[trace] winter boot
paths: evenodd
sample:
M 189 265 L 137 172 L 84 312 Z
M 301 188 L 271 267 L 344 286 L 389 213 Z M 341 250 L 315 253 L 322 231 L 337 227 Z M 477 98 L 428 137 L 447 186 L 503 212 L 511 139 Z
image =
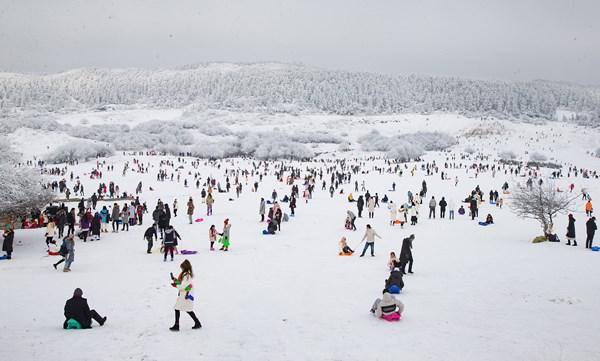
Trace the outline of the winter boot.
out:
M 575 241 L 574 240 L 573 246 L 577 246 L 577 242 Z
M 199 321 L 191 328 L 194 329 L 200 329 L 202 326 L 200 322 Z
M 169 329 L 169 330 L 174 331 L 179 331 L 179 324 L 175 324 L 170 328 Z
M 570 240 L 568 240 L 566 244 L 567 245 L 571 245 Z

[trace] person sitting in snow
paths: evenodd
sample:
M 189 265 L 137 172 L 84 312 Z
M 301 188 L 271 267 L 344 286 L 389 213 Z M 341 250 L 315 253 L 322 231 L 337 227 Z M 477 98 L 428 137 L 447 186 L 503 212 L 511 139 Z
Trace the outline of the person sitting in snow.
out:
M 389 293 L 388 289 L 384 289 L 382 298 L 377 298 L 372 306 L 370 311 L 378 318 L 382 318 L 388 320 L 399 320 L 404 310 L 404 306 L 402 302 Z
M 458 211 L 459 215 L 464 215 L 466 212 L 463 205 L 461 205 Z
M 386 281 L 385 282 L 385 286 L 388 290 L 393 286 L 398 287 L 401 291 L 404 287 L 403 276 L 403 274 L 400 270 L 399 264 L 398 262 L 394 262 L 392 271 L 391 271 L 390 275 Z
M 342 237 L 339 243 L 340 248 L 341 250 L 339 254 L 342 255 L 351 255 L 355 252 L 348 246 L 346 237 Z
M 355 202 L 355 201 L 351 192 L 350 192 L 347 198 L 348 200 L 348 202 Z
M 80 288 L 76 288 L 71 299 L 67 300 L 64 309 L 65 320 L 63 324 L 63 329 L 72 328 L 80 328 L 87 329 L 91 328 L 92 318 L 102 326 L 106 321 L 108 317 L 102 317 L 94 310 L 90 310 L 86 299 L 82 297 L 83 293 Z
M 488 214 L 486 217 L 485 224 L 490 225 L 488 224 L 493 224 L 494 222 L 493 223 L 493 218 L 491 214 Z

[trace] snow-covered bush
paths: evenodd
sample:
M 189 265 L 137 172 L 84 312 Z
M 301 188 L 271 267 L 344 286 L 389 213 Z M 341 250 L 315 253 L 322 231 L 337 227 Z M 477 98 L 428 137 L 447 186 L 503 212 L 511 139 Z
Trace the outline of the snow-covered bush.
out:
M 547 160 L 547 156 L 541 153 L 537 152 L 534 152 L 530 154 L 530 160 L 534 162 L 544 162 Z
M 114 150 L 109 144 L 77 140 L 78 141 L 72 141 L 57 148 L 44 158 L 50 163 L 63 163 L 76 160 L 87 160 L 91 158 L 113 156 Z
M 474 147 L 473 149 L 471 146 L 467 146 L 466 148 L 465 146 L 464 152 L 468 154 L 472 154 L 475 153 Z
M 301 143 L 329 143 L 338 144 L 342 142 L 341 138 L 335 135 L 331 134 L 327 132 L 315 132 L 317 131 L 307 132 L 304 131 L 300 132 L 295 132 L 290 134 L 289 136 L 291 140 Z
M 236 142 L 228 141 L 222 140 L 224 141 L 212 142 L 202 142 L 193 146 L 191 150 L 192 155 L 196 157 L 211 159 L 220 159 L 229 157 L 233 157 L 241 155 L 239 144 Z
M 351 144 L 349 141 L 342 141 L 338 146 L 338 151 L 345 152 L 349 151 L 352 149 Z
M 15 151 L 8 139 L 0 137 L 0 161 L 12 164 L 19 162 L 20 159 L 22 155 Z
M 404 134 L 391 137 L 383 136 L 376 129 L 358 138 L 358 142 L 364 151 L 375 151 L 386 152 L 387 157 L 405 161 L 412 159 L 417 159 L 427 151 L 443 150 L 457 143 L 456 140 L 452 137 L 444 133 L 436 132 L 420 132 Z
M 42 179 L 38 171 L 28 168 L 14 168 L 10 165 L 5 163 L 0 165 L 3 170 L 0 174 L 0 219 L 12 216 L 23 216 L 30 210 L 34 208 L 42 208 L 52 200 L 53 196 L 51 192 L 42 188 Z
M 597 148 L 595 152 L 595 156 L 598 157 L 600 157 L 600 148 Z

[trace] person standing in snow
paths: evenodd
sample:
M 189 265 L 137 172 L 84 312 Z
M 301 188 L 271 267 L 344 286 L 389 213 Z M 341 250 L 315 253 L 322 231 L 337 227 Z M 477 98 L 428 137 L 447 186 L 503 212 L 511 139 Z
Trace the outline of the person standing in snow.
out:
M 406 265 L 408 264 L 409 268 L 408 269 L 408 273 L 413 273 L 412 269 L 413 263 L 412 249 L 413 247 L 412 243 L 415 238 L 414 234 L 412 234 L 407 238 L 403 239 L 403 241 L 400 256 L 400 267 L 403 274 L 406 274 Z
M 375 201 L 374 197 L 369 197 L 368 202 L 367 200 L 368 214 L 369 218 L 374 218 L 374 211 L 376 202 Z
M 266 211 L 266 203 L 264 199 L 265 198 L 261 198 L 259 208 L 259 213 L 261 217 L 261 222 L 264 222 L 264 219 Z
M 291 216 L 295 216 L 296 200 L 296 198 L 294 194 L 293 193 L 290 200 L 289 207 L 291 212 Z
M 147 229 L 144 234 L 144 238 L 147 242 L 147 253 L 150 255 L 153 247 L 153 241 L 158 239 L 156 228 L 154 224 L 147 228 Z
M 209 216 L 213 214 L 213 209 L 214 199 L 211 193 L 208 193 L 207 197 L 206 195 L 206 200 L 205 200 L 207 208 L 207 216 Z
M 440 218 L 445 218 L 446 209 L 447 205 L 447 203 L 444 196 L 442 198 L 439 203 L 440 209 Z
M 573 241 L 573 246 L 577 246 L 575 231 L 575 219 L 573 215 L 569 213 L 568 218 L 568 223 L 566 236 L 567 240 L 567 245 L 571 245 L 571 241 Z
M 218 233 L 216 228 L 214 224 L 209 228 L 208 235 L 209 235 L 210 249 L 212 251 L 214 251 L 214 244 L 217 240 L 217 235 Z
M 371 251 L 371 256 L 374 257 L 374 247 L 375 237 L 380 238 L 381 240 L 381 238 L 371 226 L 370 224 L 367 224 L 365 233 L 361 242 L 366 240 L 366 242 L 360 257 L 364 256 L 368 248 L 370 247 Z
M 433 214 L 433 218 L 435 219 L 435 215 L 436 201 L 433 195 L 429 203 L 429 211 L 430 209 L 429 215 L 429 219 L 431 219 Z
M 119 229 L 119 227 L 118 222 L 120 213 L 120 209 L 117 203 L 114 203 L 112 210 L 111 216 L 112 222 L 112 231 L 118 233 Z
M 360 195 L 357 201 L 357 205 L 358 215 L 359 218 L 362 218 L 362 213 L 364 206 L 364 199 L 362 195 Z
M 181 237 L 173 227 L 173 226 L 169 225 L 164 232 L 164 260 L 166 263 L 168 253 L 170 253 L 171 261 L 175 260 L 174 259 L 174 250 L 178 243 L 177 240 L 181 240 Z
M 219 235 L 221 236 L 218 242 L 222 244 L 222 247 L 219 249 L 227 252 L 230 245 L 230 233 L 231 223 L 230 225 L 229 220 L 228 218 L 224 220 L 224 223 L 223 230 Z
M 593 208 L 591 201 L 592 200 L 588 200 L 585 205 L 585 211 L 587 216 L 590 217 L 592 216 Z
M 193 283 L 192 285 L 193 273 L 191 263 L 186 259 L 180 264 L 181 272 L 176 279 L 171 272 L 172 286 L 178 289 L 178 296 L 174 307 L 175 311 L 175 324 L 169 329 L 172 331 L 179 331 L 180 312 L 183 311 L 188 313 L 194 322 L 192 329 L 198 329 L 203 327 L 193 311 L 193 303 L 194 299 L 193 294 Z
M 66 237 L 64 241 L 65 243 L 65 248 L 67 255 L 65 259 L 65 264 L 63 270 L 63 272 L 70 272 L 71 270 L 70 266 L 74 261 L 74 246 L 75 244 L 73 235 L 71 235 Z M 56 265 L 55 268 L 56 270 Z
M 99 214 L 100 214 L 101 219 L 102 223 L 102 232 L 108 232 L 107 223 L 108 225 L 109 219 L 109 213 L 107 208 L 105 207 L 107 206 L 103 206 L 103 207 Z
M 594 217 L 590 217 L 586 223 L 586 248 L 591 250 L 592 246 L 593 240 L 597 226 L 595 222 L 596 218 Z
M 46 239 L 46 244 L 48 248 L 50 243 L 55 244 L 57 242 L 53 240 L 55 233 L 55 228 L 56 230 L 55 224 L 52 218 L 51 217 L 48 221 L 45 235 Z
M 125 203 L 122 210 L 121 215 L 122 228 L 121 231 L 125 231 L 125 229 L 126 227 L 128 232 L 129 230 L 129 208 L 127 204 L 128 203 Z
M 189 224 L 192 224 L 193 215 L 195 207 L 193 203 L 192 197 L 190 197 L 187 203 L 187 213 L 189 220 Z
M 11 225 L 7 223 L 5 226 L 5 229 L 3 233 L 3 240 L 2 251 L 6 252 L 6 259 L 10 260 L 12 256 L 13 248 L 14 236 L 14 232 Z
M 454 219 L 455 205 L 454 201 L 455 200 L 451 199 L 447 201 L 447 205 L 449 214 L 449 220 L 453 220 Z
M 397 210 L 396 205 L 392 202 L 394 201 L 389 201 L 388 208 L 390 212 L 390 225 L 393 226 L 394 226 L 397 216 Z
M 178 202 L 176 198 L 175 197 L 173 204 L 173 216 L 176 217 L 177 217 L 178 206 Z

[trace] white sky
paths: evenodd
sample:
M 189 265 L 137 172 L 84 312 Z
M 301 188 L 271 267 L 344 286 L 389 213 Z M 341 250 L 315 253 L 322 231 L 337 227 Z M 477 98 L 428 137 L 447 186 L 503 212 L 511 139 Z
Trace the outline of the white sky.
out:
M 99 0 L 0 0 L 0 69 L 6 71 L 31 72 L 52 72 L 80 67 L 172 67 L 208 61 L 244 62 L 271 61 L 302 63 L 332 69 L 356 70 L 397 74 L 426 74 L 513 80 L 546 79 L 572 81 L 587 84 L 600 84 L 600 0 L 446 0 L 440 1 L 418 0 Z

